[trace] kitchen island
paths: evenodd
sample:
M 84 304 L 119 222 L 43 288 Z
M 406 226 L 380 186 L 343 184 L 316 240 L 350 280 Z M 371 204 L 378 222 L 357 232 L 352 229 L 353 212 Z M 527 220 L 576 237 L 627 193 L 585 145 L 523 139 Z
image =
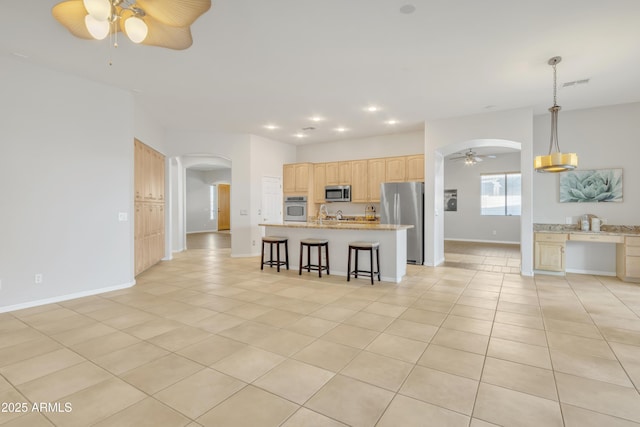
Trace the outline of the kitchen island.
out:
M 399 283 L 406 274 L 407 254 L 407 234 L 406 230 L 413 227 L 412 225 L 397 225 L 373 223 L 356 223 L 348 221 L 325 221 L 321 222 L 287 222 L 280 224 L 258 224 L 265 227 L 265 236 L 280 236 L 289 238 L 289 248 L 290 268 L 295 270 L 299 268 L 300 240 L 308 238 L 327 239 L 329 243 L 330 267 L 331 275 L 347 276 L 348 244 L 353 241 L 376 241 L 380 243 L 380 266 L 381 280 L 390 282 Z M 370 270 L 369 256 L 360 256 L 359 263 L 359 270 Z M 355 260 L 352 259 L 352 271 L 355 267 Z

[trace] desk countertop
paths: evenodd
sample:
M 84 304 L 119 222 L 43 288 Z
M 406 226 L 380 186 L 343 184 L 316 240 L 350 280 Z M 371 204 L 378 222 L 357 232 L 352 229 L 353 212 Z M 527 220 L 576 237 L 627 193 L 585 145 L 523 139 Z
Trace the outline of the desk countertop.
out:
M 600 232 L 590 231 L 582 231 L 577 224 L 534 224 L 533 231 L 535 232 L 550 233 L 575 233 L 601 235 L 614 235 L 618 236 L 623 235 L 636 236 L 640 235 L 640 226 L 612 225 L 603 225 Z

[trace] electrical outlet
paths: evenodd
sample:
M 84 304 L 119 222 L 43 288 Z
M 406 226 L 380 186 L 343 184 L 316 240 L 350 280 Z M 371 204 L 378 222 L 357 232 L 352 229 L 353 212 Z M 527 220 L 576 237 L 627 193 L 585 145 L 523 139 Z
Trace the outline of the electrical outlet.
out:
M 497 235 L 497 231 L 495 230 L 494 230 L 492 231 L 492 235 L 495 235 L 493 236 Z
M 125 212 L 120 212 L 118 215 L 118 219 L 123 222 L 128 221 L 128 214 Z
M 35 284 L 41 284 L 43 281 L 43 275 L 41 274 L 35 274 L 34 281 Z
M 255 246 L 256 242 L 255 244 L 255 240 L 252 240 L 252 246 Z

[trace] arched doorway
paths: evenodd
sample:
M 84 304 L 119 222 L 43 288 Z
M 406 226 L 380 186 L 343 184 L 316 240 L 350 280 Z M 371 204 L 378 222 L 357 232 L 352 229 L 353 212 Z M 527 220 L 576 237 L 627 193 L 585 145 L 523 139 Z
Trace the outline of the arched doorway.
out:
M 530 162 L 531 150 L 527 145 L 514 141 L 498 139 L 471 139 L 436 148 L 432 153 L 429 160 L 432 164 L 427 166 L 427 171 L 434 175 L 425 179 L 432 180 L 433 188 L 433 199 L 429 200 L 425 197 L 425 223 L 430 225 L 431 229 L 426 228 L 425 245 L 426 265 L 441 265 L 444 261 L 444 218 L 443 214 L 444 206 L 444 157 L 470 148 L 491 147 L 505 147 L 520 150 L 520 161 L 523 178 L 522 185 L 523 197 L 522 212 L 520 225 L 521 233 L 521 275 L 532 275 L 533 260 L 531 231 L 532 227 L 531 184 L 531 173 L 527 168 Z
M 171 208 L 170 211 L 171 249 L 175 252 L 180 252 L 187 248 L 188 217 L 187 200 L 187 172 L 190 170 L 219 176 L 217 180 L 212 178 L 212 183 L 230 185 L 231 184 L 231 160 L 224 157 L 211 154 L 188 154 L 172 158 L 170 164 L 170 180 L 171 184 L 170 199 Z M 229 224 L 232 230 L 233 224 Z

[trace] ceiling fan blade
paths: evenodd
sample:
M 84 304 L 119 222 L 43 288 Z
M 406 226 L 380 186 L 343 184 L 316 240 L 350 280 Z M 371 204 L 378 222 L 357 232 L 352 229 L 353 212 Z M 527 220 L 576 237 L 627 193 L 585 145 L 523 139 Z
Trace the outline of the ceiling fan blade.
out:
M 137 0 L 136 5 L 145 11 L 146 15 L 154 17 L 157 20 L 169 26 L 176 27 L 189 27 L 197 18 L 210 9 L 211 5 L 211 0 Z
M 52 8 L 52 14 L 56 20 L 62 24 L 70 33 L 77 37 L 85 39 L 93 39 L 85 24 L 85 17 L 87 13 L 82 0 L 69 0 L 58 4 Z
M 477 156 L 476 155 L 473 159 L 473 161 L 477 162 L 481 162 L 484 160 L 481 157 Z
M 190 27 L 177 27 L 171 26 L 159 21 L 148 15 L 144 19 L 144 20 L 148 27 L 148 34 L 144 41 L 141 44 L 166 48 L 177 50 L 181 50 L 186 49 L 192 45 L 193 41 L 190 29 Z

